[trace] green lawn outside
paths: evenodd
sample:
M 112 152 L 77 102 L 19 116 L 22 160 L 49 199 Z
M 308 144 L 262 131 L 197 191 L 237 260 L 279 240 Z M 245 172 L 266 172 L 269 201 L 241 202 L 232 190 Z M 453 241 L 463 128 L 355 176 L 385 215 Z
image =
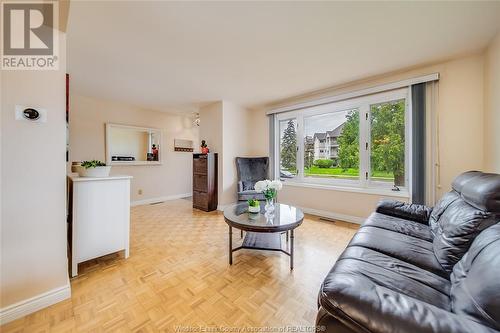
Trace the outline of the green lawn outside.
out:
M 304 170 L 304 176 L 329 177 L 337 178 L 352 179 L 359 178 L 359 169 L 350 168 L 345 170 L 337 167 L 333 168 L 321 168 L 314 166 Z M 372 172 L 372 178 L 377 180 L 388 181 L 393 181 L 394 177 L 392 173 L 376 171 Z

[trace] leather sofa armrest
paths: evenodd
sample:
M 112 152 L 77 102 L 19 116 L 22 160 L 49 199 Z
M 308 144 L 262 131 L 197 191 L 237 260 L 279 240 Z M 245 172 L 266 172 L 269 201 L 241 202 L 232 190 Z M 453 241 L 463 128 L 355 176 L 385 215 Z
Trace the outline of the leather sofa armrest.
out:
M 343 323 L 332 316 L 324 309 L 320 306 L 316 319 L 316 332 L 321 333 L 357 333 L 348 326 Z
M 376 212 L 395 217 L 406 219 L 425 224 L 428 224 L 429 219 L 432 211 L 432 207 L 427 206 L 418 204 L 411 204 L 399 201 L 393 200 L 382 200 L 377 204 Z
M 365 277 L 360 277 L 344 274 L 335 274 L 329 278 L 328 286 L 323 285 L 320 294 L 321 307 L 346 327 L 350 332 L 363 333 L 369 332 L 374 333 L 394 333 L 401 332 L 424 333 L 471 333 L 499 333 L 494 329 L 431 304 L 375 284 Z M 326 332 L 331 332 L 327 327 Z

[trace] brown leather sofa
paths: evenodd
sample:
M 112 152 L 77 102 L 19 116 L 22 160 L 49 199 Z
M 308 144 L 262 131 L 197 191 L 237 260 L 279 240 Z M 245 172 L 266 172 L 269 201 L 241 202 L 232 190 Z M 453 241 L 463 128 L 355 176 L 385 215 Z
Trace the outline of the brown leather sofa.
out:
M 451 191 L 443 196 L 434 208 L 395 201 L 382 201 L 355 235 L 323 282 L 319 295 L 319 310 L 316 322 L 320 331 L 340 333 L 351 332 L 400 332 L 417 333 L 421 332 L 464 333 L 500 332 L 500 175 L 471 171 L 460 175 L 453 182 Z

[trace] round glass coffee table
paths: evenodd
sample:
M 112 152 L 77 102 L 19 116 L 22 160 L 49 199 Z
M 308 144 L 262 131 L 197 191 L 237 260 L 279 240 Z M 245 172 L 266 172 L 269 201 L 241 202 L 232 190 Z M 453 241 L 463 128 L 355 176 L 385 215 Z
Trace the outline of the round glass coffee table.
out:
M 224 209 L 224 218 L 229 227 L 229 264 L 232 265 L 232 256 L 233 252 L 243 249 L 278 251 L 290 256 L 290 269 L 293 269 L 294 241 L 294 229 L 301 225 L 304 215 L 301 210 L 293 206 L 282 204 L 275 204 L 275 210 L 270 214 L 265 212 L 264 207 L 265 203 L 261 202 L 261 209 L 260 213 L 248 213 L 248 205 L 245 201 L 244 203 L 234 204 L 229 206 Z M 240 229 L 243 237 L 243 231 L 246 231 L 242 245 L 233 249 L 232 240 L 232 228 Z M 282 247 L 281 234 L 286 232 L 287 244 L 289 232 L 290 233 L 288 251 Z

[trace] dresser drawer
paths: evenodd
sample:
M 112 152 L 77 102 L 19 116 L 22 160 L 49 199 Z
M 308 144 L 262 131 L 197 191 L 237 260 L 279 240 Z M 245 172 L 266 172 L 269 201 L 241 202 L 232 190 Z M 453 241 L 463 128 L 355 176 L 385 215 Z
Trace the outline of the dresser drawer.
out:
M 193 190 L 196 191 L 203 192 L 207 192 L 208 190 L 208 182 L 207 175 L 199 174 L 194 174 L 193 179 Z
M 212 153 L 204 154 L 194 153 L 192 165 L 193 169 L 192 179 L 193 201 L 193 207 L 207 212 L 212 211 L 217 209 L 218 202 L 217 183 L 218 169 L 217 165 L 218 161 L 218 153 Z
M 193 160 L 193 171 L 194 173 L 203 174 L 207 174 L 207 159 L 205 158 L 198 158 Z
M 206 210 L 208 209 L 208 194 L 203 192 L 193 191 L 193 206 Z

